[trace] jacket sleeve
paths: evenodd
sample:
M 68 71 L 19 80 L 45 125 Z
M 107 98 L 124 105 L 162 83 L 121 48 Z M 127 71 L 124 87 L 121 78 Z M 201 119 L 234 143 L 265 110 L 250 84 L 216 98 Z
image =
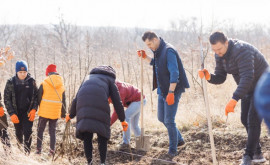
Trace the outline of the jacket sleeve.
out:
M 232 98 L 236 100 L 237 101 L 243 97 L 245 95 L 246 95 L 252 85 L 254 78 L 254 57 L 252 53 L 253 53 L 252 51 L 245 49 L 244 51 L 240 52 L 236 59 L 236 62 L 238 67 L 240 79 L 239 83 L 234 93 Z
M 116 112 L 115 109 L 111 117 L 111 121 L 110 125 L 112 126 L 114 124 L 118 117 Z
M 32 105 L 31 109 L 39 110 L 38 109 L 38 104 L 39 106 L 38 101 L 38 89 L 36 83 L 35 79 L 34 81 L 33 79 L 33 92 L 32 101 Z
M 69 116 L 71 119 L 75 117 L 76 115 L 76 108 L 77 100 L 77 96 L 74 100 L 73 98 L 72 104 L 70 110 L 70 115 Z
M 222 60 L 219 56 L 218 58 L 217 55 L 215 55 L 216 65 L 214 74 L 211 74 L 211 79 L 207 81 L 210 83 L 215 84 L 221 84 L 225 82 L 227 76 L 227 72 L 225 71 L 223 65 Z
M 66 114 L 66 99 L 65 90 L 62 95 L 62 103 L 61 114 L 61 118 L 64 118 Z
M 13 85 L 12 87 L 12 82 L 8 80 L 5 87 L 4 92 L 4 103 L 8 113 L 9 113 L 10 116 L 14 114 L 16 114 L 16 112 L 13 106 L 12 99 L 12 91 Z
M 117 87 L 115 83 L 113 82 L 111 82 L 110 85 L 110 96 L 112 100 L 113 105 L 116 112 L 120 121 L 123 122 L 125 120 L 125 116 L 124 109 L 122 102 L 120 98 L 120 95 Z
M 38 95 L 37 98 L 39 107 L 42 99 L 43 93 L 43 85 L 41 84 L 38 90 Z
M 170 75 L 170 83 L 177 83 L 179 78 L 179 72 L 177 60 L 175 52 L 171 49 L 168 49 L 167 54 L 167 64 Z

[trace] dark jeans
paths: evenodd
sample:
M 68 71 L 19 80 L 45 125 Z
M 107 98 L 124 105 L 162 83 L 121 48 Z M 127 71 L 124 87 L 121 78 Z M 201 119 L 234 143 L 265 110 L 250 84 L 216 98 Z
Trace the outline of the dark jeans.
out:
M 6 145 L 6 147 L 10 147 L 10 140 L 7 133 L 7 129 L 3 128 L 5 129 L 0 130 L 0 135 L 2 144 L 4 145 L 4 150 Z
M 88 133 L 84 133 L 83 136 L 85 156 L 86 156 L 88 162 L 89 164 L 92 160 L 92 153 L 93 147 L 92 145 L 93 133 L 86 132 Z M 107 151 L 107 145 L 108 139 L 97 134 L 98 136 L 98 148 L 99 150 L 101 163 L 105 163 Z
M 246 146 L 245 155 L 249 155 L 249 156 L 253 157 L 254 153 L 260 153 L 261 151 L 260 143 L 259 142 L 261 130 L 261 125 L 262 121 L 258 115 L 254 105 L 253 93 L 249 94 L 248 93 L 245 97 L 241 99 L 241 121 L 244 126 L 245 126 L 248 136 Z
M 27 113 L 23 113 L 25 114 L 18 115 L 18 117 L 20 122 L 18 124 L 14 124 L 15 127 L 17 140 L 18 140 L 20 144 L 22 144 L 24 140 L 24 149 L 26 153 L 30 153 L 31 149 L 32 135 L 32 130 L 33 122 L 29 121 L 29 119 L 27 115 Z
M 37 130 L 38 133 L 37 138 L 37 150 L 41 151 L 42 149 L 43 134 L 46 126 L 47 122 L 49 122 L 49 127 L 50 143 L 50 148 L 51 152 L 53 152 L 55 151 L 56 137 L 56 132 L 57 120 L 59 119 L 51 119 L 40 117 L 39 118 Z

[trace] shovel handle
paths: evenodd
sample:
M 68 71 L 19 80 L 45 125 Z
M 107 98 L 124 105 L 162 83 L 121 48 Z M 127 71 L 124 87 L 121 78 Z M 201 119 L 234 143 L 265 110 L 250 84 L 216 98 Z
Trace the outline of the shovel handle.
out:
M 141 77 L 140 75 L 141 83 L 141 131 L 142 129 L 141 133 L 142 137 L 144 134 L 144 130 L 143 132 L 144 128 L 143 119 L 144 119 L 143 114 L 143 56 L 141 56 L 140 67 L 141 65 Z M 142 54 L 143 54 L 142 50 L 141 53 Z

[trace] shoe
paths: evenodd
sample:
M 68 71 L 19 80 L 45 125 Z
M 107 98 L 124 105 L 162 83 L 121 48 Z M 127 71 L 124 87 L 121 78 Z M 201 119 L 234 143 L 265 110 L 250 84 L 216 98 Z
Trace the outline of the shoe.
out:
M 123 144 L 118 145 L 117 149 L 118 147 L 118 150 L 123 150 L 131 148 L 130 147 L 130 145 L 125 143 L 121 143 Z
M 177 154 L 177 152 L 168 151 L 170 152 L 166 153 L 171 157 L 175 157 Z
M 185 141 L 183 140 L 181 141 L 179 141 L 177 146 L 179 147 L 185 145 Z
M 41 150 L 37 149 L 35 153 L 35 154 L 40 155 L 41 154 Z
M 255 163 L 262 163 L 266 162 L 266 159 L 264 158 L 262 153 L 255 153 L 253 157 L 253 160 L 251 160 Z
M 49 154 L 48 154 L 50 157 L 54 157 L 55 153 L 55 151 L 50 149 Z
M 253 165 L 253 163 L 251 157 L 248 155 L 244 155 L 240 164 L 241 165 Z

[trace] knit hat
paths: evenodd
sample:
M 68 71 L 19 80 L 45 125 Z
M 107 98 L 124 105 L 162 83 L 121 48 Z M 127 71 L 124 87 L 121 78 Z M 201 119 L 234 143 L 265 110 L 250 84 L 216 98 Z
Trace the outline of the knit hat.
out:
M 53 72 L 57 72 L 56 67 L 56 65 L 52 64 L 48 65 L 48 66 L 46 70 L 46 75 L 47 77 L 49 73 Z
M 22 61 L 17 61 L 16 64 L 16 73 L 20 71 L 28 71 L 28 65 L 26 61 L 20 60 Z

